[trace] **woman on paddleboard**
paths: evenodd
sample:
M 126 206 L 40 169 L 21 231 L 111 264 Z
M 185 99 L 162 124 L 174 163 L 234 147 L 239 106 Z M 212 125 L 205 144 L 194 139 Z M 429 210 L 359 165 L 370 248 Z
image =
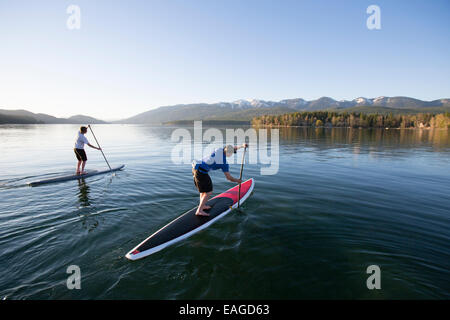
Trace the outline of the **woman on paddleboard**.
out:
M 74 151 L 77 159 L 78 160 L 76 173 L 77 175 L 86 174 L 84 170 L 86 164 L 87 158 L 84 148 L 85 143 L 86 144 L 90 147 L 98 150 L 102 150 L 101 149 L 100 147 L 96 147 L 90 144 L 85 135 L 87 132 L 87 127 L 83 126 L 81 126 L 76 139 Z M 80 169 L 80 165 L 81 167 L 81 172 Z
M 233 147 L 231 144 L 223 148 L 216 149 L 211 155 L 200 160 L 194 160 L 192 164 L 192 172 L 195 185 L 200 194 L 200 202 L 197 210 L 195 214 L 202 216 L 209 216 L 209 214 L 204 211 L 212 208 L 206 204 L 213 190 L 212 181 L 208 173 L 211 170 L 216 170 L 221 169 L 229 181 L 234 182 L 238 184 L 242 182 L 242 181 L 231 176 L 229 172 L 229 166 L 226 161 L 226 157 L 229 157 L 236 153 L 239 148 L 247 148 L 249 145 L 244 143 L 242 146 Z

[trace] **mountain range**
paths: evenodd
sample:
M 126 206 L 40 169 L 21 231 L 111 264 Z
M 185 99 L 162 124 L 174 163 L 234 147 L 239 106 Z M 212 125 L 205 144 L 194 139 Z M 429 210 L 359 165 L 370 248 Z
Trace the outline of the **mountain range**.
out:
M 408 97 L 389 97 L 367 98 L 361 97 L 351 100 L 342 100 L 338 101 L 328 97 L 322 97 L 318 99 L 309 101 L 300 98 L 277 101 L 254 100 L 238 100 L 234 102 L 223 102 L 211 104 L 200 103 L 196 104 L 184 104 L 160 107 L 117 122 L 118 123 L 163 123 L 184 120 L 246 120 L 250 121 L 253 117 L 264 115 L 274 115 L 302 111 L 318 111 L 322 110 L 366 112 L 390 113 L 388 112 L 398 113 L 441 112 L 450 111 L 450 99 L 442 99 L 430 101 L 424 101 Z
M 210 104 L 203 103 L 183 104 L 159 107 L 122 120 L 112 122 L 112 123 L 151 124 L 160 124 L 177 121 L 207 120 L 212 121 L 249 121 L 255 117 L 263 115 L 275 115 L 295 112 L 328 110 L 339 111 L 373 113 L 412 113 L 427 112 L 431 113 L 450 112 L 450 99 L 441 99 L 430 101 L 425 101 L 413 98 L 400 96 L 394 97 L 382 97 L 373 98 L 360 97 L 352 100 L 335 100 L 329 97 L 322 97 L 318 99 L 308 101 L 301 98 L 270 101 L 254 99 L 249 101 L 243 99 L 232 102 L 222 102 Z M 105 121 L 82 115 L 75 116 L 68 118 L 58 118 L 45 114 L 40 113 L 36 114 L 25 110 L 8 110 L 0 109 L 0 123 L 66 123 L 83 124 L 106 123 Z

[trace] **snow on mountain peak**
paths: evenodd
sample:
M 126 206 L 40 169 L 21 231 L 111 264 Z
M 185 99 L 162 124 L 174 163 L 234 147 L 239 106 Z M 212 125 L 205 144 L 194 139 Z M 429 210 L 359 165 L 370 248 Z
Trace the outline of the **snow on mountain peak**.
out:
M 368 99 L 364 97 L 359 97 L 353 100 L 353 101 L 357 103 L 358 104 L 372 104 L 372 100 L 370 99 Z
M 272 106 L 276 103 L 275 102 L 262 100 L 256 99 L 240 99 L 233 102 L 232 103 L 233 106 L 236 107 L 244 108 L 255 107 L 267 107 Z
M 242 107 L 243 106 L 249 106 L 251 105 L 251 101 L 247 99 L 241 99 L 234 101 L 231 103 L 238 105 Z

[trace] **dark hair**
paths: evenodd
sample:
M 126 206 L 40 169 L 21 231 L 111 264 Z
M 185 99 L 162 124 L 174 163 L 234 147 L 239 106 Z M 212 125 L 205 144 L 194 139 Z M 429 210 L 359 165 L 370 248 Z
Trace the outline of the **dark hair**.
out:
M 80 127 L 80 132 L 82 133 L 86 133 L 87 131 L 87 127 L 83 126 Z

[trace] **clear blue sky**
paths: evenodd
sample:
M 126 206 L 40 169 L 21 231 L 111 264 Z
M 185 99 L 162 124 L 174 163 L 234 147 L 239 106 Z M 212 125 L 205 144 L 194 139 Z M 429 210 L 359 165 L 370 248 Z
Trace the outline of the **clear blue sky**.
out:
M 105 119 L 123 118 L 160 106 L 182 103 L 232 101 L 243 98 L 273 100 L 301 97 L 310 100 L 326 95 L 339 100 L 359 97 L 396 96 L 410 96 L 426 100 L 450 97 L 450 1 L 357 0 L 329 1 L 198 0 L 124 1 L 61 0 L 47 1 L 0 0 L 0 108 L 15 109 L 21 108 L 61 116 L 86 114 Z M 376 3 L 381 9 L 381 30 L 368 30 L 366 26 L 366 7 Z M 81 8 L 81 30 L 70 30 L 65 26 L 69 15 L 66 10 L 73 3 Z

